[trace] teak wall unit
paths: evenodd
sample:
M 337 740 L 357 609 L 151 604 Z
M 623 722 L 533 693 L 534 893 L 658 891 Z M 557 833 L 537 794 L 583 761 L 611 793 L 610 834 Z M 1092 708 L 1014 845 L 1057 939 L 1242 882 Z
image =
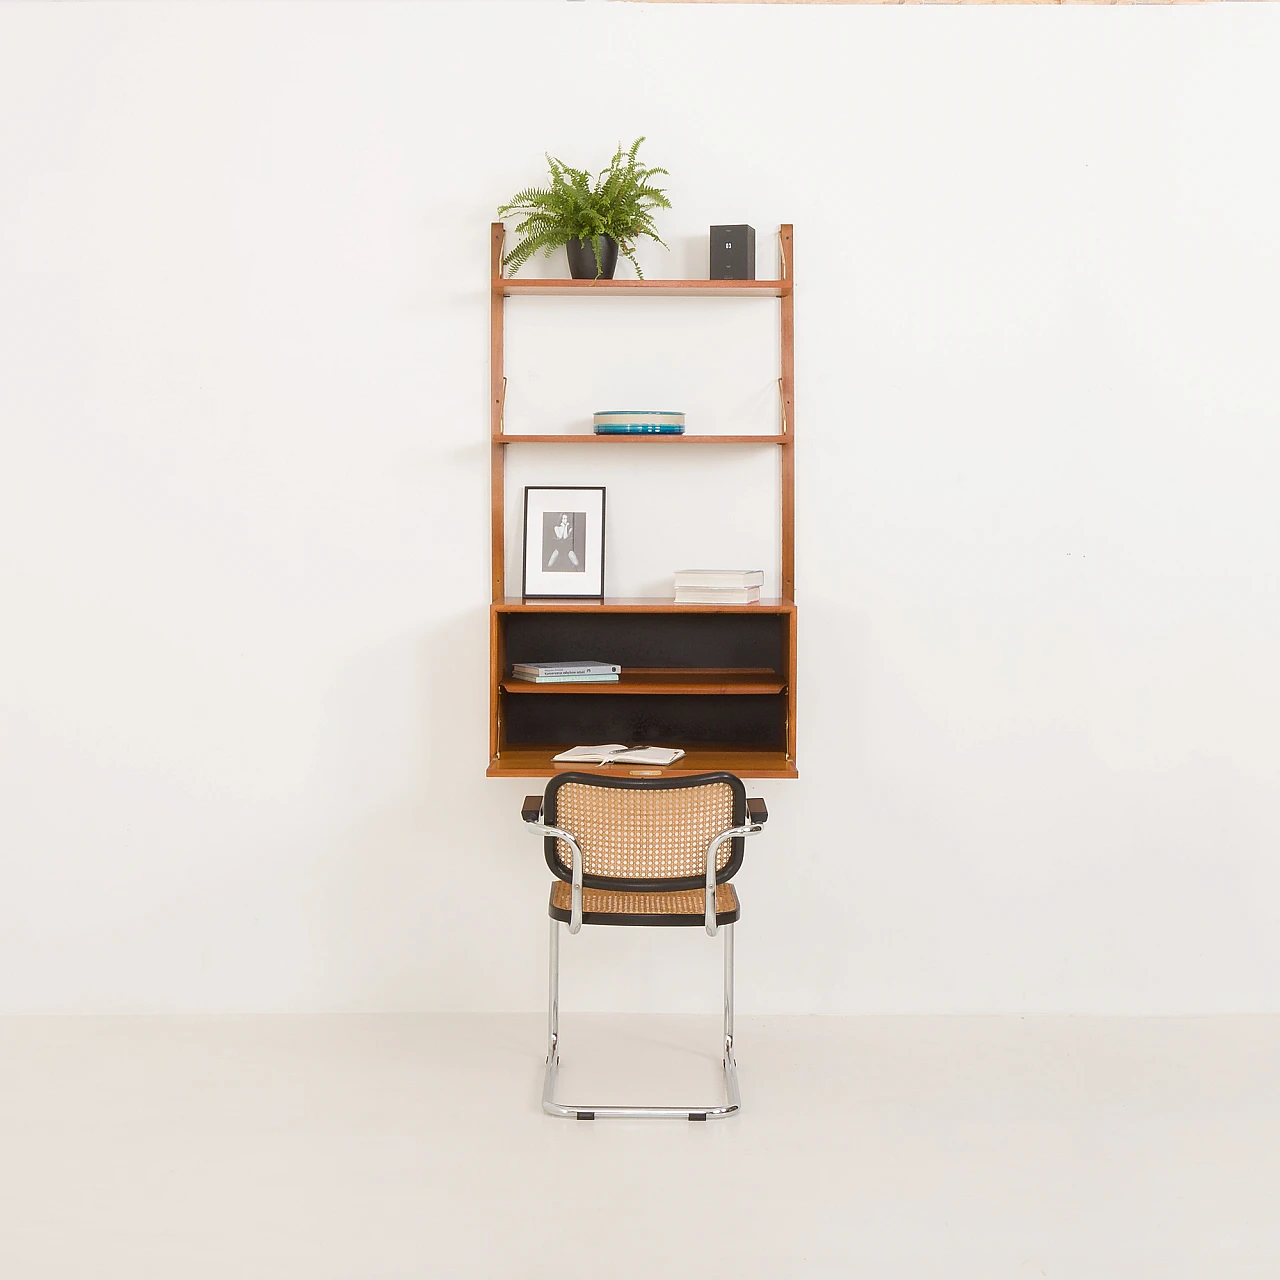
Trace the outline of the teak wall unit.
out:
M 796 607 L 794 601 L 794 430 L 793 226 L 785 224 L 779 230 L 780 279 L 755 281 L 510 279 L 503 277 L 504 224 L 491 224 L 491 468 L 490 763 L 486 774 L 497 777 L 549 777 L 562 768 L 550 758 L 569 746 L 611 741 L 684 747 L 686 755 L 663 775 L 682 775 L 724 769 L 748 778 L 796 778 Z M 756 445 L 781 449 L 781 597 L 739 606 L 683 605 L 665 597 L 527 601 L 505 594 L 505 465 L 507 448 L 586 443 L 678 459 L 685 448 L 707 445 Z M 779 298 L 780 357 L 780 430 L 773 434 L 660 436 L 524 435 L 505 433 L 504 323 L 507 298 L 550 296 L 571 298 L 600 295 Z M 508 678 L 512 662 L 569 660 L 586 657 L 618 662 L 624 669 L 618 684 L 537 685 Z

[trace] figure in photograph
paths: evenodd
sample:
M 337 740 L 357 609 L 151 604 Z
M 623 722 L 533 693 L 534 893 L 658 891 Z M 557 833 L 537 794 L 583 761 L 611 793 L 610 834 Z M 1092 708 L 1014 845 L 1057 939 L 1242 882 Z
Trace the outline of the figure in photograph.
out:
M 545 572 L 585 573 L 585 544 L 586 512 L 543 512 L 542 566 Z

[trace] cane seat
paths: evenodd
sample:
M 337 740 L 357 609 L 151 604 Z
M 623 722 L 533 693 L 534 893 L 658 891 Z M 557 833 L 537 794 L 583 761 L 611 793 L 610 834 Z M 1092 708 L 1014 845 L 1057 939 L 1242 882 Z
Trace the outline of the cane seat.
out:
M 583 924 L 593 925 L 684 926 L 699 927 L 705 924 L 706 890 L 628 891 L 624 890 L 583 888 Z M 738 897 L 732 884 L 716 884 L 716 920 L 718 925 L 736 923 L 740 914 Z M 556 880 L 552 885 L 549 903 L 549 916 L 566 924 L 571 920 L 572 886 L 568 881 Z

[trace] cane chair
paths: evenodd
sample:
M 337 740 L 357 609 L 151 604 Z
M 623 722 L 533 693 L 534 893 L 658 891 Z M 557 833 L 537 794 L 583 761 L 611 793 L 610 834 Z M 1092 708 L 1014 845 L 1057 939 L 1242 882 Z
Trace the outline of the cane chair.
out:
M 526 797 L 521 813 L 527 828 L 543 835 L 546 861 L 554 877 L 550 897 L 548 1040 L 542 1106 L 549 1115 L 582 1120 L 609 1118 L 660 1118 L 702 1121 L 735 1115 L 741 1106 L 734 1049 L 734 927 L 741 910 L 731 879 L 741 867 L 745 837 L 759 833 L 768 817 L 764 800 L 747 797 L 741 779 L 724 771 L 685 777 L 646 779 L 571 772 L 552 778 L 543 795 Z M 576 935 L 584 925 L 658 927 L 704 927 L 709 936 L 724 932 L 723 1063 L 727 1101 L 718 1105 L 673 1107 L 564 1104 L 554 1100 L 559 1058 L 558 1004 L 560 925 Z

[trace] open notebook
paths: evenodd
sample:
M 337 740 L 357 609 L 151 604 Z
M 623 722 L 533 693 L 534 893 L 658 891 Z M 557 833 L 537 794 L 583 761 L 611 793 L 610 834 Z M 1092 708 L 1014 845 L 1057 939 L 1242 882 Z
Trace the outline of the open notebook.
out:
M 553 762 L 566 763 L 621 763 L 666 766 L 685 755 L 683 749 L 645 746 L 628 747 L 624 744 L 606 744 L 597 746 L 582 746 L 574 747 L 553 757 Z

